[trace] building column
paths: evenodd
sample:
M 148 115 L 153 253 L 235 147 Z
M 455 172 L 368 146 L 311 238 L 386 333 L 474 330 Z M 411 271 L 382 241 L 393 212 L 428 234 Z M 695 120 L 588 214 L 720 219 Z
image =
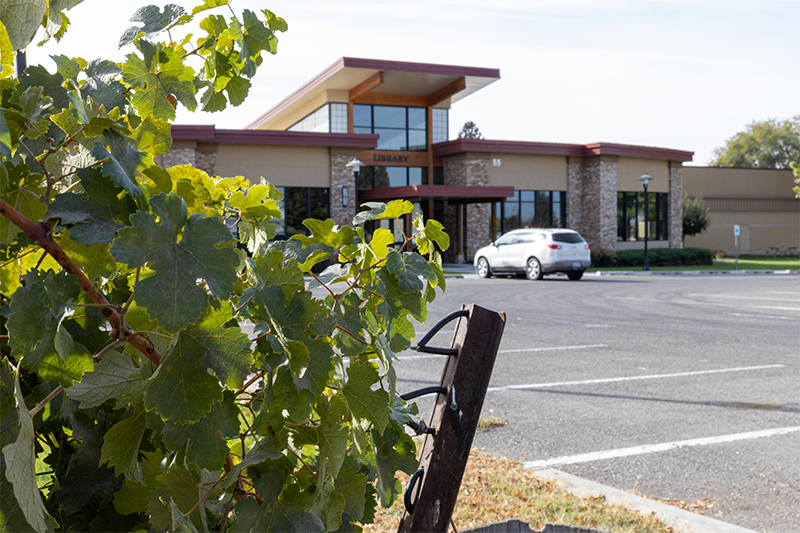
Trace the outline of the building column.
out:
M 352 226 L 352 222 L 356 212 L 356 187 L 353 171 L 345 166 L 355 155 L 355 151 L 351 154 L 334 152 L 332 149 L 330 157 L 330 181 L 329 204 L 330 218 L 341 227 L 348 225 Z M 343 205 L 344 192 L 346 189 L 347 205 Z
M 568 226 L 580 233 L 590 244 L 592 248 L 612 250 L 616 249 L 617 221 L 617 157 L 611 156 L 585 158 L 582 165 L 578 166 L 577 161 L 570 160 L 568 167 Z
M 675 161 L 669 161 L 669 223 L 668 236 L 670 248 L 683 248 L 683 198 L 682 175 L 682 163 Z
M 457 228 L 461 227 L 466 230 L 461 233 L 461 244 L 458 248 L 451 246 L 453 253 L 446 255 L 446 260 L 461 262 L 471 262 L 477 249 L 489 244 L 493 240 L 491 233 L 491 205 L 484 202 L 479 204 L 464 204 L 463 208 L 466 212 L 465 228 L 463 223 L 459 221 L 458 214 L 459 210 L 456 205 L 445 205 L 445 219 L 443 223 L 453 243 L 458 237 Z M 444 180 L 446 185 L 489 186 L 489 158 L 483 159 L 470 159 L 450 160 L 444 161 Z M 462 253 L 458 256 L 454 255 L 457 248 Z

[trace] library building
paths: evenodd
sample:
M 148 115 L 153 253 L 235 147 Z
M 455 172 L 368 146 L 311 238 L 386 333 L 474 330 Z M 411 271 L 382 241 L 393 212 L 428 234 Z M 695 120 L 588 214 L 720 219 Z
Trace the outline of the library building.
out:
M 692 151 L 611 143 L 572 144 L 532 141 L 449 138 L 449 109 L 460 100 L 500 79 L 498 69 L 343 57 L 240 130 L 218 129 L 212 125 L 174 125 L 172 150 L 161 157 L 164 167 L 189 163 L 215 176 L 245 176 L 257 184 L 262 177 L 282 190 L 284 197 L 277 239 L 307 232 L 301 221 L 307 218 L 332 219 L 339 225 L 349 225 L 362 202 L 412 201 L 417 211 L 443 223 L 452 240 L 445 262 L 471 262 L 475 251 L 509 230 L 523 227 L 570 228 L 580 232 L 593 247 L 614 250 L 643 248 L 646 233 L 650 247 L 698 246 L 727 252 L 734 250 L 734 224 L 740 228 L 739 253 L 766 253 L 800 244 L 800 200 L 794 199 L 792 171 L 684 166 L 693 159 Z M 682 201 L 684 193 L 692 197 L 701 194 L 710 210 L 711 225 L 701 236 L 682 238 Z M 398 221 L 375 221 L 402 241 L 402 233 L 411 234 L 411 218 Z M 640 178 L 644 174 L 650 175 L 647 203 Z

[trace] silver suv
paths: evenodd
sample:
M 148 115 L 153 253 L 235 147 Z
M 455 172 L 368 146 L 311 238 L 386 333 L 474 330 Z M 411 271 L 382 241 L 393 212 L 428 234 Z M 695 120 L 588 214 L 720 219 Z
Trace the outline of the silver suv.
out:
M 579 280 L 591 263 L 590 246 L 577 231 L 565 229 L 536 229 L 512 230 L 489 245 L 478 250 L 474 258 L 475 269 L 479 276 L 485 278 L 502 273 L 515 273 L 521 276 L 526 276 L 530 279 L 539 280 L 546 274 L 564 272 L 570 280 Z

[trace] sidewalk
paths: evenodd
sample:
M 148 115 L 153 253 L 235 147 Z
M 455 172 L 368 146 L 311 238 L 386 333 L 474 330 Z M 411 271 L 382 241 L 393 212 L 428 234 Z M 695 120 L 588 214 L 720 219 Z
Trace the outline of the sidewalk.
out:
M 608 271 L 586 272 L 584 277 L 623 276 L 670 276 L 681 275 L 694 276 L 729 275 L 733 276 L 754 275 L 795 275 L 800 274 L 800 270 L 692 270 L 652 271 Z M 474 266 L 470 263 L 461 264 L 445 263 L 443 266 L 443 270 L 448 273 L 452 273 L 449 277 L 458 277 L 458 275 L 476 275 Z

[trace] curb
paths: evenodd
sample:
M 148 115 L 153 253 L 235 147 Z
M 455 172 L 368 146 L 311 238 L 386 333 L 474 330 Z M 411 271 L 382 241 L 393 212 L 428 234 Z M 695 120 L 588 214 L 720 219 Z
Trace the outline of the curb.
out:
M 693 271 L 688 270 L 684 271 L 605 271 L 587 272 L 584 276 L 623 276 L 627 275 L 646 276 L 660 275 L 665 276 L 685 275 L 692 276 L 697 276 L 728 275 L 735 276 L 758 275 L 795 275 L 800 274 L 800 270 L 695 270 Z
M 675 528 L 679 533 L 756 533 L 755 531 L 697 514 L 663 503 L 652 500 L 554 469 L 532 471 L 536 477 L 545 480 L 556 482 L 569 492 L 579 497 L 596 497 L 601 496 L 609 503 L 622 505 L 636 512 L 647 515 L 651 514 L 668 526 Z

